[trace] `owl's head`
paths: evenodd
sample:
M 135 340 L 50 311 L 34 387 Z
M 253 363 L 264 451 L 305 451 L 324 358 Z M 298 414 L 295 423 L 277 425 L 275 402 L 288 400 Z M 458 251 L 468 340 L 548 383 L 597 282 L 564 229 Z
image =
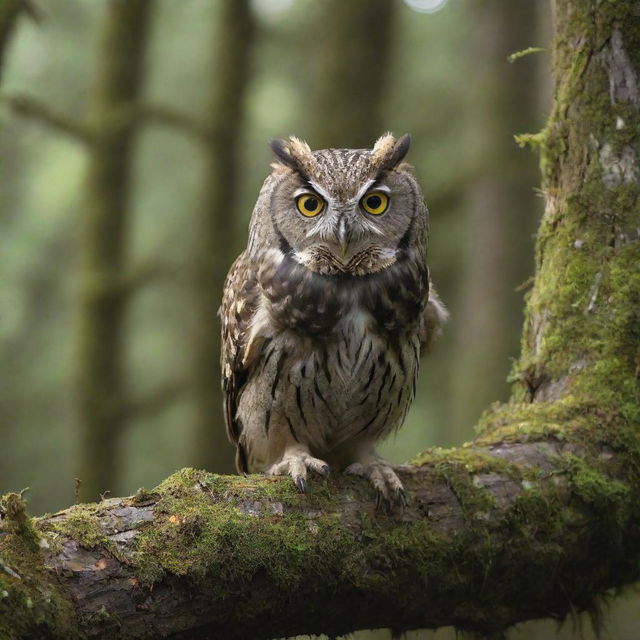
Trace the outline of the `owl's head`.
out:
M 400 252 L 410 250 L 424 251 L 428 216 L 421 191 L 408 165 L 402 162 L 410 146 L 410 137 L 405 135 L 396 140 L 390 133 L 377 140 L 372 149 L 327 149 L 312 151 L 306 143 L 294 137 L 287 140 L 275 140 L 270 144 L 275 156 L 272 174 L 267 180 L 253 219 L 279 249 L 312 271 L 325 275 L 348 275 L 360 276 L 379 271 L 395 263 Z M 266 223 L 265 216 L 270 217 L 270 224 Z

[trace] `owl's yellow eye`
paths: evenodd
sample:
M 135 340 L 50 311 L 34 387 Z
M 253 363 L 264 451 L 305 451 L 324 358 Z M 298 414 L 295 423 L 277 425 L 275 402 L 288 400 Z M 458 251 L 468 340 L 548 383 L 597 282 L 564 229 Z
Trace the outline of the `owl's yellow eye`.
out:
M 373 191 L 364 196 L 361 201 L 361 205 L 366 212 L 373 215 L 379 215 L 385 212 L 388 206 L 389 198 L 387 194 L 381 191 Z
M 314 194 L 309 193 L 307 194 L 303 194 L 297 197 L 296 204 L 299 212 L 306 217 L 313 217 L 319 214 L 323 210 L 325 203 L 320 197 Z

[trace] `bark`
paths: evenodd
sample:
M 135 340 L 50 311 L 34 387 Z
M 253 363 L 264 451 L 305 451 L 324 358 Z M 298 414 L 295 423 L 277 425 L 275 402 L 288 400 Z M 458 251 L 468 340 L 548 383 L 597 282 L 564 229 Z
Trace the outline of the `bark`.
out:
M 367 483 L 339 476 L 310 483 L 308 495 L 298 495 L 289 479 L 223 477 L 187 469 L 170 478 L 152 493 L 141 492 L 132 498 L 78 506 L 34 522 L 27 518 L 19 495 L 3 498 L 0 538 L 0 634 L 10 638 L 71 638 L 80 632 L 90 637 L 269 638 L 304 633 L 340 634 L 361 627 L 426 628 L 450 624 L 496 636 L 516 621 L 542 617 L 562 617 L 578 609 L 595 610 L 598 596 L 637 579 L 640 571 L 640 269 L 640 199 L 638 155 L 640 151 L 640 18 L 633 3 L 557 0 L 557 36 L 554 55 L 556 85 L 553 112 L 543 132 L 530 140 L 541 147 L 546 207 L 538 238 L 535 281 L 527 305 L 518 383 L 510 402 L 487 413 L 473 447 L 426 453 L 400 472 L 411 498 L 404 512 L 377 513 Z
M 320 46 L 318 53 L 320 65 L 314 99 L 310 109 L 313 114 L 313 130 L 310 139 L 313 148 L 361 148 L 370 147 L 375 139 L 384 133 L 382 116 L 383 98 L 386 93 L 391 54 L 394 10 L 392 0 L 328 0 L 322 4 L 317 41 Z
M 111 0 L 107 6 L 87 123 L 94 141 L 90 151 L 81 237 L 81 289 L 79 303 L 77 350 L 78 409 L 80 424 L 80 476 L 83 499 L 95 499 L 100 492 L 116 489 L 119 439 L 126 423 L 124 378 L 124 324 L 128 295 L 125 283 L 126 253 L 131 194 L 131 176 L 135 139 L 138 127 L 125 113 L 140 97 L 144 72 L 144 55 L 153 5 L 149 0 Z
M 551 9 L 546 2 L 492 0 L 484 3 L 474 3 L 469 8 L 473 26 L 470 51 L 471 83 L 469 114 L 475 173 L 468 187 L 466 208 L 468 237 L 465 247 L 466 264 L 462 284 L 458 316 L 454 376 L 451 423 L 446 430 L 451 442 L 462 442 L 470 438 L 472 426 L 489 402 L 508 398 L 507 376 L 518 350 L 519 328 L 522 323 L 522 293 L 516 290 L 532 273 L 533 236 L 541 210 L 541 202 L 532 189 L 538 182 L 535 157 L 515 145 L 513 133 L 530 131 L 540 124 L 539 86 L 534 65 L 541 56 L 531 56 L 509 64 L 507 56 L 530 45 L 535 37 L 536 14 Z
M 218 18 L 218 31 L 214 40 L 214 67 L 212 77 L 210 102 L 206 120 L 210 134 L 205 149 L 205 183 L 198 225 L 193 337 L 193 385 L 196 423 L 193 459 L 200 466 L 219 472 L 233 472 L 233 449 L 227 441 L 223 419 L 222 406 L 220 359 L 220 329 L 217 317 L 225 276 L 235 257 L 235 213 L 240 165 L 240 141 L 244 119 L 244 96 L 250 73 L 250 60 L 255 27 L 249 0 L 223 0 Z

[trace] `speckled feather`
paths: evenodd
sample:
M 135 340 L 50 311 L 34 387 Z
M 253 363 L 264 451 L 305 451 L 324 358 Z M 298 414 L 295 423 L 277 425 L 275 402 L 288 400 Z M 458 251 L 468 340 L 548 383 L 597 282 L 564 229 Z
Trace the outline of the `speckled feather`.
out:
M 273 143 L 276 162 L 261 191 L 251 220 L 248 246 L 231 267 L 226 283 L 221 311 L 223 347 L 222 361 L 225 414 L 229 437 L 237 447 L 237 470 L 291 474 L 299 487 L 304 490 L 307 469 L 325 473 L 328 463 L 367 476 L 385 497 L 403 490 L 396 476 L 375 451 L 375 442 L 401 425 L 415 395 L 421 353 L 438 333 L 448 314 L 430 285 L 426 257 L 428 217 L 422 194 L 409 166 L 402 162 L 410 140 L 386 135 L 371 150 L 333 149 L 312 152 L 305 143 L 294 138 Z M 295 199 L 302 192 L 314 194 L 325 203 L 321 214 L 307 219 L 296 210 Z M 382 216 L 372 216 L 362 210 L 362 197 L 373 191 L 388 193 L 389 206 Z

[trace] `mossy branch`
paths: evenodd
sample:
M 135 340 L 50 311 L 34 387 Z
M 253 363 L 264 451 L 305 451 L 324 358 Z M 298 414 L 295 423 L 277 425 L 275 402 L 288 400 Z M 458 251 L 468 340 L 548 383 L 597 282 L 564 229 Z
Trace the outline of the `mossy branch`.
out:
M 289 478 L 220 476 L 190 469 L 179 472 L 152 491 L 71 508 L 18 526 L 25 514 L 4 514 L 0 531 L 0 557 L 10 572 L 0 572 L 0 634 L 4 638 L 36 638 L 45 630 L 52 639 L 85 635 L 97 638 L 186 637 L 216 639 L 265 639 L 307 633 L 343 634 L 358 628 L 389 627 L 400 630 L 451 625 L 490 634 L 530 617 L 564 617 L 570 610 L 591 608 L 597 594 L 637 578 L 640 541 L 633 533 L 640 522 L 636 486 L 627 479 L 636 455 L 622 450 L 611 456 L 583 447 L 567 433 L 565 442 L 553 436 L 539 442 L 426 452 L 416 466 L 398 468 L 411 497 L 408 508 L 387 513 L 378 511 L 368 483 L 339 474 L 311 482 L 307 494 L 299 494 Z M 31 601 L 30 607 L 16 608 L 16 603 Z

